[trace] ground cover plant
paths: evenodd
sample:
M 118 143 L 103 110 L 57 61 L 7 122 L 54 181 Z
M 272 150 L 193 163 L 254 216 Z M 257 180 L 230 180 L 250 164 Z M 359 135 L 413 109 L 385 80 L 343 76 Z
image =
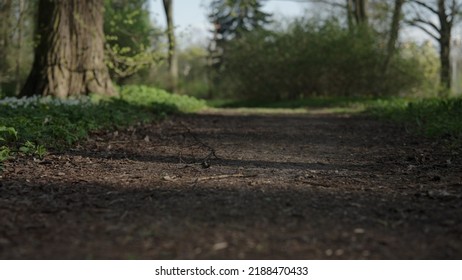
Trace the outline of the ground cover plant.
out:
M 399 99 L 395 98 L 386 100 L 378 100 L 368 105 L 366 112 L 379 117 L 390 119 L 398 123 L 402 123 L 412 131 L 423 134 L 427 136 L 447 139 L 457 146 L 461 146 L 462 140 L 462 98 L 437 98 L 413 100 Z
M 0 161 L 5 161 L 16 153 L 31 154 L 43 156 L 46 148 L 64 148 L 87 136 L 90 132 L 103 129 L 114 129 L 132 124 L 152 121 L 163 117 L 167 114 L 178 112 L 192 112 L 205 106 L 204 102 L 194 98 L 172 94 L 165 91 L 153 88 L 133 86 L 128 86 L 120 89 L 120 98 L 102 98 L 97 95 L 75 99 L 61 100 L 48 97 L 42 98 L 38 97 L 24 98 L 6 98 L 0 101 Z
M 311 97 L 298 100 L 270 101 L 248 100 L 217 100 L 209 102 L 210 106 L 225 108 L 276 108 L 295 109 L 304 108 L 308 111 L 318 109 L 324 109 L 324 112 L 347 113 L 361 113 L 376 117 L 385 120 L 389 120 L 405 125 L 409 133 L 415 133 L 435 138 L 443 138 L 449 140 L 451 145 L 460 146 L 462 141 L 462 98 L 419 98 L 383 97 L 379 98 L 369 97 Z

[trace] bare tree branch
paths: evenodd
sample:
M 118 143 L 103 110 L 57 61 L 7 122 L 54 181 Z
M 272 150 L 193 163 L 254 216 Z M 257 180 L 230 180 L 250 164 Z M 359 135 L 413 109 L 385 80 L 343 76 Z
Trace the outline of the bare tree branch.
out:
M 419 17 L 420 18 L 416 18 L 412 20 L 413 25 L 414 24 L 417 23 L 421 23 L 429 26 L 433 28 L 436 32 L 440 33 L 441 31 L 441 29 L 432 22 L 428 20 L 425 20 Z
M 413 23 L 409 23 L 412 25 L 417 28 L 418 28 L 436 40 L 438 41 L 441 39 L 438 36 L 434 34 L 429 30 L 423 26 L 415 22 L 411 22 Z
M 347 7 L 346 4 L 342 4 L 336 1 L 318 0 L 305 1 L 301 0 L 296 2 L 310 2 L 319 4 L 323 4 L 328 5 L 333 7 L 345 9 Z M 288 1 L 292 1 L 294 0 L 290 0 Z M 282 0 L 278 0 L 280 1 Z
M 416 0 L 412 0 L 410 1 L 420 6 L 425 8 L 435 14 L 438 14 L 438 10 L 436 8 L 432 7 L 426 3 L 421 1 Z

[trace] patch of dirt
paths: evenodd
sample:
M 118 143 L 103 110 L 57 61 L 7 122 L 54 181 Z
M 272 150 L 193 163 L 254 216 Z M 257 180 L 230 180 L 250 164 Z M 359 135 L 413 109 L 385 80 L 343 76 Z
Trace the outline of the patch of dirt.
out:
M 5 259 L 462 259 L 462 157 L 456 152 L 447 150 L 439 143 L 409 135 L 400 127 L 362 117 L 334 114 L 274 114 L 242 115 L 230 109 L 193 115 L 177 116 L 160 123 L 95 134 L 88 140 L 63 153 L 50 154 L 44 160 L 18 159 L 6 164 L 0 183 L 0 258 Z

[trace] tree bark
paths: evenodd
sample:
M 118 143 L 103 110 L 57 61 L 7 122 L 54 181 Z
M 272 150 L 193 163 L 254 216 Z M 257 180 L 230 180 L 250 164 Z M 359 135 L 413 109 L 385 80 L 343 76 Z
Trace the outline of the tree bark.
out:
M 396 43 L 398 39 L 400 27 L 401 16 L 403 4 L 404 4 L 405 0 L 395 0 L 394 9 L 392 19 L 387 46 L 387 51 L 382 71 L 383 71 L 384 76 L 388 71 L 389 65 L 392 58 L 396 51 Z
M 359 25 L 363 25 L 367 26 L 368 24 L 367 0 L 346 0 L 346 4 L 345 6 L 347 14 L 347 20 L 349 28 L 352 29 L 354 25 L 352 24 Z
M 353 8 L 353 0 L 346 0 L 346 4 L 347 20 L 349 30 L 352 30 L 354 25 L 353 22 L 354 15 Z
M 451 73 L 450 50 L 450 46 L 452 29 L 453 23 L 452 21 L 455 15 L 455 11 L 451 8 L 450 14 L 446 14 L 445 0 L 438 0 L 438 16 L 440 23 L 440 35 L 439 39 L 440 49 L 440 61 L 441 65 L 440 74 L 440 83 L 442 87 L 440 94 L 445 95 L 451 88 Z
M 356 0 L 356 8 L 357 20 L 358 24 L 362 24 L 367 25 L 368 23 L 367 3 L 367 0 Z
M 11 42 L 11 21 L 12 9 L 13 5 L 11 0 L 5 0 L 0 3 L 0 18 L 1 16 L 0 24 L 0 85 L 5 82 L 8 82 L 10 78 L 9 75 L 9 67 L 7 59 L 8 57 L 8 49 Z
M 49 95 L 61 98 L 95 93 L 113 96 L 117 93 L 110 79 L 108 70 L 104 62 L 103 4 L 103 0 L 39 0 L 37 32 L 38 44 L 36 48 L 33 66 L 28 78 L 21 92 L 22 96 L 41 95 Z
M 437 40 L 440 48 L 440 90 L 439 95 L 446 95 L 450 93 L 452 84 L 451 81 L 451 64 L 450 55 L 452 30 L 456 17 L 461 13 L 462 7 L 458 1 L 454 0 L 450 1 L 444 0 L 435 0 L 430 4 L 425 1 L 415 0 L 411 0 L 414 4 L 430 13 L 438 18 L 439 26 L 435 25 L 432 20 L 418 15 L 410 22 L 432 37 Z
M 176 50 L 176 43 L 174 31 L 173 14 L 173 0 L 163 0 L 163 4 L 166 17 L 167 25 L 168 47 L 168 55 L 169 77 L 169 90 L 173 92 L 177 92 L 178 82 L 178 64 Z
M 16 56 L 15 77 L 15 95 L 19 95 L 21 88 L 21 79 L 20 74 L 22 59 L 21 52 L 23 44 L 23 20 L 25 12 L 25 4 L 24 0 L 19 0 L 18 7 L 18 13 L 17 34 L 17 45 L 18 55 Z

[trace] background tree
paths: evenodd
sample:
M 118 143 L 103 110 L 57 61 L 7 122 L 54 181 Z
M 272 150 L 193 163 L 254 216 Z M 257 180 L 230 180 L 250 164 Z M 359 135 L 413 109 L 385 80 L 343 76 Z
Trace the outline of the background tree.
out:
M 178 62 L 176 50 L 176 43 L 174 31 L 173 12 L 173 0 L 163 0 L 163 5 L 165 13 L 167 25 L 168 49 L 168 54 L 169 76 L 169 90 L 173 92 L 177 92 L 178 74 Z
M 213 39 L 209 45 L 208 49 L 209 53 L 210 80 L 212 84 L 216 84 L 222 70 L 225 66 L 227 44 L 233 40 L 237 40 L 250 32 L 258 32 L 264 30 L 265 26 L 270 22 L 271 15 L 263 11 L 262 1 L 258 0 L 213 0 L 210 5 L 209 21 L 213 24 Z M 210 91 L 209 97 L 212 97 Z M 210 87 L 211 91 L 214 88 Z
M 0 3 L 0 19 L 1 17 L 0 24 L 0 83 L 2 84 L 9 80 L 9 72 L 7 59 L 8 55 L 9 44 L 11 43 L 10 37 L 11 31 L 11 24 L 13 1 L 11 0 L 5 0 Z
M 412 17 L 408 22 L 412 25 L 420 29 L 437 41 L 439 45 L 440 63 L 440 83 L 441 87 L 440 94 L 447 94 L 451 88 L 451 63 L 450 59 L 451 43 L 451 39 L 453 27 L 457 21 L 462 9 L 462 1 L 458 0 L 436 0 L 428 1 L 410 0 L 410 2 L 414 11 Z M 433 18 L 437 18 L 437 23 L 434 22 Z
M 399 35 L 400 28 L 400 24 L 402 19 L 402 10 L 405 0 L 395 0 L 394 3 L 392 18 L 389 31 L 389 36 L 387 44 L 387 51 L 383 67 L 383 70 L 384 76 L 388 70 L 391 60 L 397 49 L 396 45 Z
M 348 22 L 350 26 L 350 28 L 353 24 L 353 22 L 357 25 L 368 25 L 368 9 L 367 5 L 368 1 L 366 0 L 346 0 L 347 4 L 346 3 L 348 18 Z
M 28 96 L 36 94 L 43 95 L 50 95 L 62 98 L 74 95 L 82 95 L 90 93 L 96 93 L 108 95 L 116 95 L 117 93 L 110 78 L 108 70 L 104 62 L 103 4 L 103 0 L 71 0 L 67 1 L 47 0 L 40 0 L 38 8 L 37 31 L 38 40 L 36 48 L 33 66 L 28 78 L 22 90 L 20 95 Z
M 17 0 L 17 1 L 5 0 L 0 2 L 0 93 L 10 96 L 18 94 L 26 78 L 33 59 L 33 28 L 35 24 L 36 8 L 36 1 Z

